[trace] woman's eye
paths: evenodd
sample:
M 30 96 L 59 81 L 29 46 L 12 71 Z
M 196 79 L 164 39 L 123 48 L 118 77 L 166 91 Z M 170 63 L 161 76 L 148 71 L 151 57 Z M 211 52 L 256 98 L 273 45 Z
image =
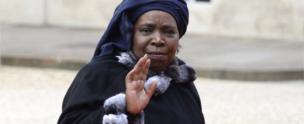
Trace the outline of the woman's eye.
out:
M 168 34 L 174 34 L 176 32 L 172 30 L 169 30 L 165 32 Z
M 139 30 L 141 32 L 147 34 L 152 32 L 154 30 L 151 28 L 143 28 Z
M 171 36 L 170 37 L 175 35 L 176 33 L 176 31 L 172 30 L 167 30 L 166 29 L 165 34 L 167 34 L 167 36 Z

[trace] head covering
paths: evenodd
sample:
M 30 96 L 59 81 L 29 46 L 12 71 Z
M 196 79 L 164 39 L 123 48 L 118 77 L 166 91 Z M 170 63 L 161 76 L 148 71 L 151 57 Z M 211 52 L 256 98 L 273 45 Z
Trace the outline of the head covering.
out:
M 133 26 L 139 17 L 146 12 L 153 10 L 158 10 L 166 12 L 170 14 L 176 21 L 180 37 L 184 35 L 186 31 L 188 23 L 188 18 L 189 14 L 186 2 L 183 0 L 123 0 L 118 6 L 115 10 L 114 14 L 107 28 L 99 42 L 95 51 L 94 57 L 99 56 L 112 55 L 118 52 L 128 51 L 132 43 L 133 30 Z

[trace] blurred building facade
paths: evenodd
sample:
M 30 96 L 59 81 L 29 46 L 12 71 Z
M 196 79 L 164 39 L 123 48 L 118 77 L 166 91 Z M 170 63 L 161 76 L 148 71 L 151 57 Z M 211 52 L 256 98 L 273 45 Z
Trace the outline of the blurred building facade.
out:
M 206 2 L 199 0 L 188 0 L 188 4 L 190 12 L 190 21 L 188 33 L 221 36 L 226 36 L 250 38 L 260 38 L 281 39 L 295 41 L 304 41 L 304 0 L 211 0 L 210 2 Z M 114 9 L 121 0 L 0 0 L 0 24 L 25 25 L 46 26 L 74 27 L 79 28 L 105 28 L 113 14 Z

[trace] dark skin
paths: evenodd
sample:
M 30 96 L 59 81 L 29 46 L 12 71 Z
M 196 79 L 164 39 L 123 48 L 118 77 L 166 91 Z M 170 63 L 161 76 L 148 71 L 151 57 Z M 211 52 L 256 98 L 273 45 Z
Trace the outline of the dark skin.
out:
M 126 95 L 127 111 L 132 114 L 137 114 L 141 112 L 148 104 L 156 88 L 156 82 L 154 82 L 148 89 L 144 90 L 144 84 L 146 80 L 149 69 L 156 72 L 160 72 L 165 70 L 175 58 L 176 54 L 179 44 L 179 34 L 176 22 L 174 18 L 169 14 L 165 12 L 156 10 L 152 10 L 145 13 L 141 16 L 139 18 L 135 24 L 134 29 L 134 36 L 132 50 L 136 57 L 140 59 L 131 71 L 127 75 L 125 79 L 126 85 Z
M 156 72 L 159 72 L 165 70 L 175 57 L 176 53 L 179 43 L 179 34 L 178 30 L 177 25 L 174 18 L 169 14 L 165 12 L 159 11 L 153 10 L 155 11 L 150 11 L 141 16 L 136 23 L 134 31 L 133 47 L 132 49 L 135 55 L 139 58 L 147 54 L 151 61 L 151 65 L 150 69 Z

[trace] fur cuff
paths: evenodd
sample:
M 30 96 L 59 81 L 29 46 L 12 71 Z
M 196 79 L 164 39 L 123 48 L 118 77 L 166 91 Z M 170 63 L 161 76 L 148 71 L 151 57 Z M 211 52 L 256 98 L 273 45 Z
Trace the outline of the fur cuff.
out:
M 113 114 L 120 113 L 125 113 L 126 102 L 125 99 L 125 94 L 121 93 L 118 94 L 107 99 L 106 100 L 103 106 L 103 107 L 105 111 L 105 113 L 113 113 L 111 114 L 115 113 Z
M 130 123 L 128 121 L 128 116 L 124 113 L 126 113 L 125 107 L 126 108 L 125 94 L 121 93 L 118 94 L 107 99 L 106 100 L 104 103 L 103 107 L 106 115 L 103 116 L 103 124 L 126 124 Z M 130 120 L 131 118 L 132 124 L 144 124 L 144 112 L 139 113 L 141 114 L 135 116 L 129 117 Z
M 148 79 L 144 85 L 145 89 L 149 88 L 151 86 L 152 82 L 156 82 L 157 84 L 157 85 L 154 95 L 156 96 L 160 94 L 162 94 L 166 91 L 170 84 L 170 81 L 173 80 L 169 77 L 162 74 L 163 75 L 158 76 L 160 75 L 153 76 L 149 78 Z
M 103 124 L 128 124 L 128 122 L 127 115 L 126 115 L 122 113 L 120 114 L 116 114 L 118 115 L 112 114 L 104 115 L 103 118 Z

